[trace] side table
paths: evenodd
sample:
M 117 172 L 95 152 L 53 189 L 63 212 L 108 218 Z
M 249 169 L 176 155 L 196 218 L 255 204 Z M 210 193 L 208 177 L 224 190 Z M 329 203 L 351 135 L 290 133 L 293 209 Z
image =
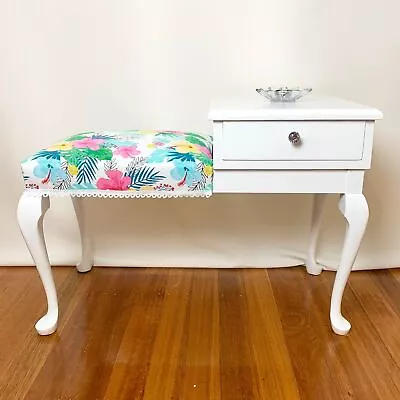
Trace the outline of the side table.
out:
M 363 193 L 364 172 L 370 168 L 373 140 L 374 122 L 382 117 L 382 113 L 375 109 L 338 98 L 309 96 L 292 103 L 276 103 L 263 101 L 255 95 L 252 99 L 232 98 L 213 101 L 208 116 L 213 121 L 214 141 L 214 193 L 314 193 L 314 202 L 308 253 L 306 264 L 307 272 L 316 276 L 323 270 L 316 262 L 315 253 L 324 201 L 327 194 L 340 194 L 339 207 L 348 224 L 342 253 L 332 293 L 330 316 L 333 331 L 340 335 L 346 335 L 352 326 L 341 314 L 341 304 L 344 290 L 366 228 L 369 215 L 368 205 Z

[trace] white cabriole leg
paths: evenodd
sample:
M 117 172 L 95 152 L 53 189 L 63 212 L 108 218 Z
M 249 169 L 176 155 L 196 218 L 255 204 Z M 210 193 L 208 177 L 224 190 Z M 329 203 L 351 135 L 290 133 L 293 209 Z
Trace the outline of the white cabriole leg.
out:
M 314 194 L 311 226 L 310 237 L 309 242 L 308 255 L 306 263 L 306 269 L 309 274 L 314 275 L 319 275 L 322 271 L 322 266 L 318 265 L 316 261 L 316 250 L 319 233 L 322 219 L 322 213 L 326 197 L 326 194 Z
M 347 221 L 347 226 L 345 239 L 340 264 L 337 271 L 332 293 L 330 316 L 333 331 L 340 335 L 346 335 L 349 331 L 352 325 L 342 316 L 341 309 L 341 304 L 344 290 L 348 280 L 349 276 L 351 270 L 358 252 L 361 241 L 367 225 L 369 214 L 368 204 L 363 194 L 345 194 L 341 196 L 339 203 L 339 208 Z
M 48 307 L 47 313 L 37 322 L 35 326 L 37 331 L 40 335 L 48 335 L 54 332 L 57 328 L 58 314 L 58 305 L 56 289 L 48 257 L 43 231 L 43 218 L 50 205 L 49 197 L 37 197 L 29 196 L 24 193 L 20 198 L 17 211 L 18 222 L 24 239 L 34 261 L 43 284 L 47 299 Z
M 77 197 L 72 197 L 72 200 L 79 227 L 81 240 L 82 252 L 81 261 L 77 265 L 77 270 L 80 272 L 87 272 L 91 270 L 93 265 L 93 256 L 91 242 L 90 237 L 87 226 L 84 210 L 84 199 Z

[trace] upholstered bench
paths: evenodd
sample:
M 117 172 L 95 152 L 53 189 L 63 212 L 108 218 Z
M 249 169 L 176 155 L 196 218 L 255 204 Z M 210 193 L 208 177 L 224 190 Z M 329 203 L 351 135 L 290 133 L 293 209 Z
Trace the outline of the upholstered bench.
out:
M 44 335 L 54 332 L 57 326 L 58 312 L 57 296 L 43 235 L 43 217 L 50 205 L 49 196 L 71 196 L 79 224 L 82 241 L 82 259 L 77 267 L 80 272 L 90 271 L 92 264 L 92 254 L 89 236 L 86 231 L 81 202 L 83 197 L 113 197 L 120 198 L 155 197 L 159 198 L 176 197 L 209 197 L 212 193 L 213 162 L 212 157 L 212 137 L 189 132 L 165 131 L 125 131 L 121 132 L 85 132 L 70 137 L 36 153 L 21 163 L 25 188 L 18 205 L 18 219 L 22 233 L 36 265 L 44 286 L 48 303 L 48 313 L 35 324 L 38 333 Z
M 166 131 L 126 131 L 122 132 L 89 132 L 77 134 L 38 152 L 22 162 L 22 170 L 24 177 L 26 191 L 38 196 L 51 195 L 114 197 L 149 197 L 210 196 L 212 192 L 212 144 L 211 137 L 194 133 Z

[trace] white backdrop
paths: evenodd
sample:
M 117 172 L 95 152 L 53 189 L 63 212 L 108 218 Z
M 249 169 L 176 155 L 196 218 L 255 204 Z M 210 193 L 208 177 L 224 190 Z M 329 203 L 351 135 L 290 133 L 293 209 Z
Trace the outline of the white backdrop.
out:
M 208 102 L 214 96 L 247 92 L 269 84 L 309 85 L 318 93 L 333 94 L 373 106 L 384 111 L 384 120 L 377 123 L 372 170 L 367 174 L 365 191 L 370 205 L 370 222 L 357 262 L 357 268 L 391 267 L 400 264 L 400 219 L 399 156 L 400 134 L 396 119 L 400 113 L 399 89 L 400 85 L 400 31 L 398 27 L 400 4 L 397 0 L 378 2 L 359 0 L 322 1 L 318 0 L 218 0 L 68 0 L 0 0 L 0 155 L 1 165 L 0 202 L 0 265 L 28 265 L 32 262 L 19 233 L 15 217 L 16 205 L 23 185 L 18 162 L 34 151 L 72 133 L 97 129 L 187 129 L 210 133 L 211 125 L 207 118 Z M 312 197 L 303 195 L 218 195 L 209 200 L 90 200 L 88 204 L 95 243 L 95 260 L 98 265 L 278 266 L 301 264 L 305 256 Z M 76 262 L 79 252 L 79 242 L 71 205 L 64 199 L 55 199 L 44 223 L 52 264 L 69 265 Z M 345 225 L 337 209 L 337 197 L 331 196 L 326 209 L 319 260 L 333 269 L 337 266 Z

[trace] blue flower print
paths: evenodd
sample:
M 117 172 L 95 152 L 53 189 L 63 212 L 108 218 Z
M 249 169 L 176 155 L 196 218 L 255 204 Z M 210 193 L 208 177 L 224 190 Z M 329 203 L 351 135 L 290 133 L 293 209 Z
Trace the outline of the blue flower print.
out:
M 169 149 L 167 148 L 159 148 L 155 150 L 147 157 L 147 162 L 150 163 L 163 163 L 166 158 L 169 152 Z
M 54 159 L 38 158 L 38 165 L 34 168 L 33 173 L 37 178 L 43 178 L 41 183 L 45 184 L 50 181 L 54 184 L 56 184 L 58 178 L 65 179 L 66 175 L 65 171 L 61 167 L 60 160 Z
M 165 133 L 161 134 L 156 134 L 153 140 L 155 142 L 166 144 L 170 144 L 172 141 L 173 140 L 179 138 L 179 135 L 178 135 L 174 133 Z
M 201 178 L 201 172 L 197 171 L 195 162 L 188 161 L 184 161 L 176 160 L 175 164 L 175 168 L 171 169 L 171 175 L 177 182 L 178 180 L 177 186 L 191 186 L 195 182 L 199 181 Z
M 81 190 L 88 190 L 92 189 L 93 190 L 97 189 L 97 188 L 94 184 L 90 183 L 81 184 L 75 183 L 73 184 L 72 184 L 70 188 L 72 189 Z

